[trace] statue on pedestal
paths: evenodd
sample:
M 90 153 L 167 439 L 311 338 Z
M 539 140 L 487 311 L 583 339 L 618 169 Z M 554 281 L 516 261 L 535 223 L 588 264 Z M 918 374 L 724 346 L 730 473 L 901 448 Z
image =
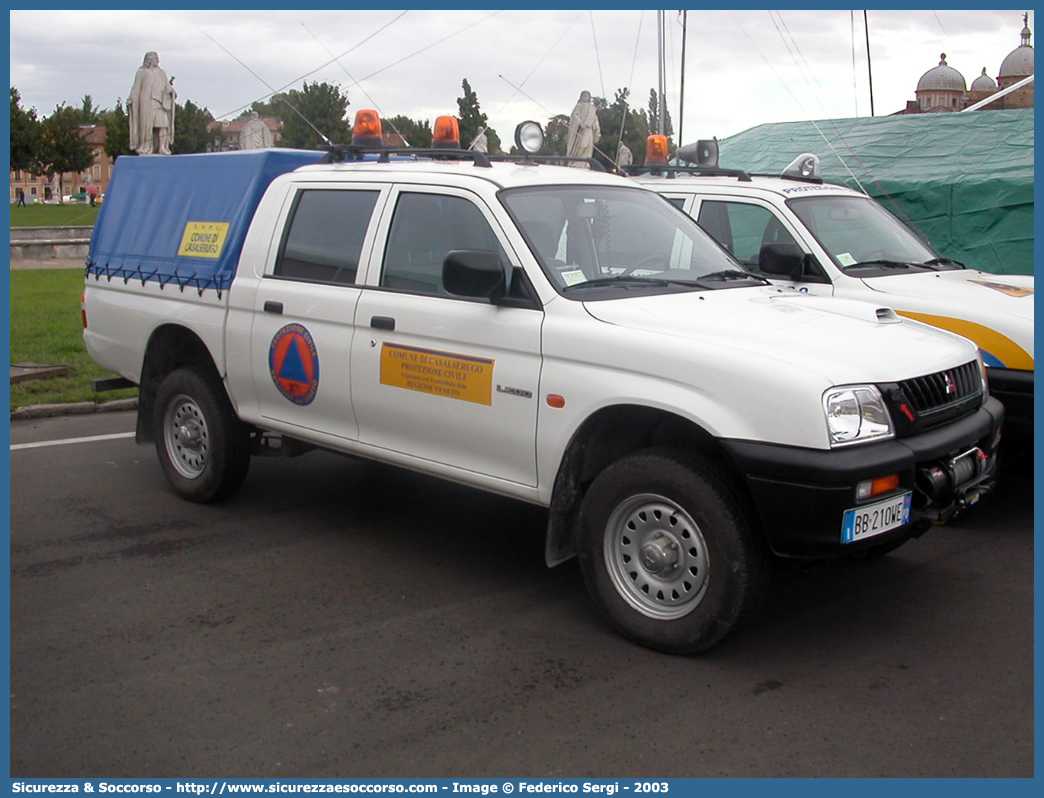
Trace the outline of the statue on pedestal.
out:
M 159 60 L 156 52 L 150 51 L 145 54 L 142 66 L 138 69 L 127 102 L 129 129 L 129 146 L 140 155 L 156 154 L 169 155 L 174 133 L 175 94 L 172 77 L 169 81 L 164 70 L 159 67 Z
M 592 158 L 595 144 L 600 137 L 600 128 L 596 110 L 589 91 L 583 90 L 570 116 L 567 155 L 571 157 L 582 158 Z
M 616 167 L 619 172 L 625 172 L 627 167 L 633 165 L 633 153 L 625 143 L 621 141 L 618 145 L 616 161 Z
M 244 126 L 239 136 L 240 149 L 254 149 L 269 148 L 273 146 L 273 137 L 272 132 L 269 128 L 260 118 L 258 112 L 252 111 L 250 118 Z

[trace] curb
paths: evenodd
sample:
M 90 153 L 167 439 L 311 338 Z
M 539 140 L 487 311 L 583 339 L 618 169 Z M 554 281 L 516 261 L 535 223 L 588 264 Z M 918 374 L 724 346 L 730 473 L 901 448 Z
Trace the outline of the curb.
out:
M 82 402 L 62 404 L 44 404 L 28 406 L 12 410 L 10 414 L 10 419 L 15 420 L 48 418 L 70 415 L 81 415 L 99 412 L 109 412 L 133 410 L 137 408 L 138 398 L 131 398 L 100 403 L 88 402 Z

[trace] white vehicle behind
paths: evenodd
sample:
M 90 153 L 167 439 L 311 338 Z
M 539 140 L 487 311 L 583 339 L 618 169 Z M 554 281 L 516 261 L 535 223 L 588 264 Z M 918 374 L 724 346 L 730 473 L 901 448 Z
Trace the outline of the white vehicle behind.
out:
M 816 295 L 860 299 L 892 307 L 900 315 L 966 336 L 978 345 L 988 369 L 991 392 L 1005 404 L 1007 430 L 1028 440 L 1032 438 L 1034 354 L 1034 276 L 985 273 L 942 256 L 872 198 L 846 187 L 824 183 L 820 177 L 818 159 L 808 153 L 800 156 L 779 176 L 753 175 L 717 167 L 712 156 L 700 159 L 697 145 L 678 150 L 680 159 L 706 162 L 699 166 L 669 166 L 654 163 L 634 172 L 636 181 L 657 191 L 692 217 L 740 262 L 785 290 Z

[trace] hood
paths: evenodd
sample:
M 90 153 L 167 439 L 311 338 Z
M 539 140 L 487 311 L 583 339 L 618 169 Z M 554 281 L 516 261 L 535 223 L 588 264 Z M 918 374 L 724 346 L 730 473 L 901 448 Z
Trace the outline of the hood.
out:
M 997 275 L 974 270 L 957 270 L 951 271 L 888 276 L 862 280 L 864 284 L 873 291 L 887 295 L 899 297 L 907 296 L 949 304 L 957 303 L 972 311 L 979 307 L 983 312 L 1008 314 L 1018 317 L 1032 320 L 1034 315 L 1033 309 L 1034 279 L 1032 275 Z M 900 302 L 892 303 L 882 296 L 883 302 L 901 307 Z
M 755 362 L 761 357 L 816 373 L 834 385 L 868 382 L 892 382 L 932 373 L 963 364 L 975 357 L 975 346 L 960 337 L 900 318 L 891 309 L 861 301 L 808 295 L 761 287 L 642 297 L 584 303 L 589 314 L 603 322 L 661 335 Z
M 987 364 L 992 367 L 1033 370 L 1034 340 L 1034 277 L 1024 275 L 997 275 L 974 270 L 951 271 L 888 276 L 862 280 L 863 284 L 880 296 L 882 302 L 895 308 L 900 314 L 968 337 L 978 345 Z

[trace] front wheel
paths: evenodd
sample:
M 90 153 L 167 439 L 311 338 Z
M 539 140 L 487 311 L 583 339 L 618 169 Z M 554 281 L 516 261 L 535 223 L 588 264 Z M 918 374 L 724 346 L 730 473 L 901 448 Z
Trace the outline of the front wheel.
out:
M 200 367 L 184 367 L 171 372 L 163 381 L 157 393 L 154 416 L 156 448 L 160 463 L 169 481 L 180 496 L 191 501 L 205 503 L 227 498 L 240 488 L 246 476 L 250 458 L 248 429 L 237 417 L 223 388 L 214 376 Z
M 719 642 L 757 611 L 767 586 L 767 557 L 757 538 L 755 527 L 733 485 L 708 458 L 670 449 L 651 449 L 628 455 L 608 466 L 592 483 L 581 509 L 580 565 L 589 591 L 612 625 L 625 636 L 642 645 L 669 653 L 690 654 L 708 649 Z

